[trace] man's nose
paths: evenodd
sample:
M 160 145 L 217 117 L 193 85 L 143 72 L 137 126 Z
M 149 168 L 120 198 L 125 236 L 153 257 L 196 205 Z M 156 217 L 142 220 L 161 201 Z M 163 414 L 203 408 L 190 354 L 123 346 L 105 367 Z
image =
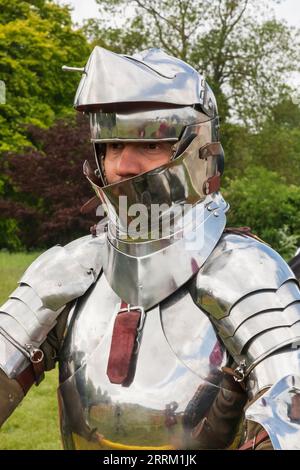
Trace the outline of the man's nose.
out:
M 128 177 L 137 175 L 143 172 L 142 164 L 141 157 L 140 159 L 136 148 L 132 145 L 126 144 L 122 150 L 118 160 L 117 170 L 117 174 L 122 177 Z

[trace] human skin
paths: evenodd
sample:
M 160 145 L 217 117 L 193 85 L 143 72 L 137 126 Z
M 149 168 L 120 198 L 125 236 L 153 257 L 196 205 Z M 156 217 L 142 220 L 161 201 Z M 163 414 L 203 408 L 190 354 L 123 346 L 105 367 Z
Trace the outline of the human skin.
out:
M 106 152 L 104 162 L 105 173 L 108 184 L 116 183 L 125 179 L 150 171 L 163 165 L 169 162 L 172 154 L 172 144 L 168 142 L 139 142 L 137 143 L 108 143 L 106 147 Z

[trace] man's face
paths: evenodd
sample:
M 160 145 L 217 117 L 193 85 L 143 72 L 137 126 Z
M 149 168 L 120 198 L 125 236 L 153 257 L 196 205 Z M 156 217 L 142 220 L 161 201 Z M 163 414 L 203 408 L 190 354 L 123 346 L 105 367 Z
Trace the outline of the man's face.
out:
M 169 162 L 172 154 L 172 144 L 168 142 L 158 142 L 160 141 L 148 143 L 144 142 L 132 143 L 108 143 L 106 147 L 106 153 L 104 161 L 104 166 L 106 177 L 108 184 L 116 183 L 125 179 L 150 171 L 163 165 Z

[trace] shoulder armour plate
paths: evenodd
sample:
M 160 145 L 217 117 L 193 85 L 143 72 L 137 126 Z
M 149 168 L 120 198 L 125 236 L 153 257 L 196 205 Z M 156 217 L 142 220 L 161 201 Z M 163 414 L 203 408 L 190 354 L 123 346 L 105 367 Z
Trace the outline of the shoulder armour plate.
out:
M 19 281 L 19 286 L 10 296 L 9 300 L 0 307 L 0 368 L 10 377 L 16 377 L 28 364 L 26 357 L 30 359 L 30 348 L 38 348 L 45 340 L 50 330 L 55 326 L 57 317 L 69 302 L 83 295 L 96 280 L 101 270 L 102 264 L 101 253 L 102 237 L 87 236 L 72 242 L 64 247 L 56 246 L 46 251 L 33 262 Z
M 300 292 L 298 283 L 292 271 L 278 253 L 268 246 L 250 237 L 233 234 L 224 234 L 220 241 L 206 262 L 192 282 L 191 291 L 195 302 L 209 314 L 217 329 L 219 335 L 230 353 L 238 363 L 243 363 L 246 376 L 256 364 L 273 352 L 284 346 L 292 344 L 300 340 Z

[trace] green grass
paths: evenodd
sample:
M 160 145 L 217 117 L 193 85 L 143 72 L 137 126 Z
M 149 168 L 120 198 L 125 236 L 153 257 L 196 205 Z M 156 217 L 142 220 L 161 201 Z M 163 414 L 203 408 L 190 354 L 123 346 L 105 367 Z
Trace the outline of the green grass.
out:
M 32 253 L 16 253 L 12 254 L 5 252 L 0 252 L 0 302 L 1 304 L 6 300 L 8 295 L 17 287 L 17 283 L 23 273 L 26 269 L 39 254 L 38 252 Z
M 9 449 L 61 449 L 61 446 L 58 421 L 58 414 L 56 393 L 57 383 L 57 370 L 46 373 L 46 379 L 37 387 L 34 385 L 22 402 L 2 427 L 0 431 L 0 450 Z M 39 253 L 23 253 L 11 254 L 0 251 L 0 306 L 7 298 L 8 294 L 16 288 L 17 282 L 28 265 L 37 257 Z

